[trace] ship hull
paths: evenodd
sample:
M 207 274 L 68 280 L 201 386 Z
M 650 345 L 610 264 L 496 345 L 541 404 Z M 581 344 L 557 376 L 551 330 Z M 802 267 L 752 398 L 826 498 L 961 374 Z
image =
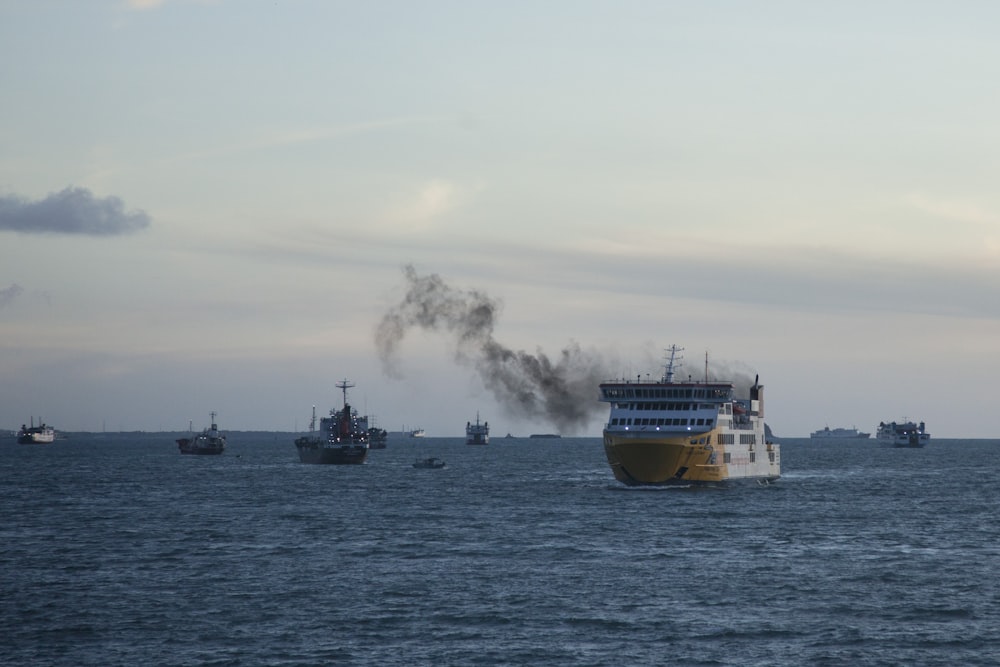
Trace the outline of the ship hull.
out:
M 54 442 L 55 438 L 54 432 L 50 431 L 35 431 L 37 432 L 22 433 L 18 435 L 17 442 L 20 444 L 49 444 Z
M 48 436 L 28 435 L 19 437 L 16 441 L 20 444 L 49 444 L 54 442 L 54 437 Z
M 205 444 L 194 442 L 190 439 L 183 438 L 176 440 L 181 454 L 196 455 L 219 455 L 223 453 L 225 448 L 225 443 L 213 444 L 211 443 Z
M 923 448 L 929 441 L 929 436 L 922 435 L 916 438 L 907 436 L 893 437 L 883 437 L 878 440 L 884 446 L 895 448 Z
M 780 459 L 776 459 L 778 451 L 771 445 L 760 444 L 755 447 L 743 445 L 711 445 L 712 438 L 706 438 L 704 434 L 696 438 L 697 444 L 691 442 L 691 436 L 686 434 L 668 435 L 654 435 L 646 433 L 624 434 L 604 431 L 604 446 L 607 459 L 616 479 L 629 486 L 682 486 L 716 484 L 737 481 L 771 482 L 780 478 Z
M 302 444 L 297 444 L 300 462 L 310 464 L 324 464 L 339 465 L 362 464 L 367 460 L 368 447 L 363 445 L 329 446 Z

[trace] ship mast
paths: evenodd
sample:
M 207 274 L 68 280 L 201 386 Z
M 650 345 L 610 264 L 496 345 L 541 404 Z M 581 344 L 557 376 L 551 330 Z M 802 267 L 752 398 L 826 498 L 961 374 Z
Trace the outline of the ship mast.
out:
M 356 386 L 352 383 L 349 383 L 347 379 L 342 380 L 344 381 L 336 383 L 336 387 L 341 388 L 343 393 L 343 398 L 345 409 L 347 405 L 347 401 L 346 397 L 347 393 L 347 389 Z
M 684 349 L 672 344 L 666 351 L 670 355 L 664 367 L 665 370 L 663 378 L 663 382 L 668 384 L 673 383 L 674 367 L 676 363 L 681 361 L 684 358 L 676 355 Z
M 316 419 L 316 408 L 315 404 L 312 408 L 312 412 L 311 419 L 309 425 L 309 432 L 311 433 L 315 431 Z

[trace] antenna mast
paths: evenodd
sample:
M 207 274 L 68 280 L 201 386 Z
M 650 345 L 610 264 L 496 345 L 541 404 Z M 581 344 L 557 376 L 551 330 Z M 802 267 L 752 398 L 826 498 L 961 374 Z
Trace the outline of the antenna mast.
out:
M 347 404 L 347 389 L 356 386 L 352 383 L 349 383 L 347 379 L 344 379 L 343 381 L 336 384 L 337 387 L 342 389 L 343 397 L 345 408 Z
M 684 358 L 677 356 L 677 353 L 683 351 L 683 349 L 673 344 L 665 351 L 670 354 L 665 365 L 665 371 L 663 379 L 664 383 L 673 383 L 673 379 L 675 363 L 679 362 Z

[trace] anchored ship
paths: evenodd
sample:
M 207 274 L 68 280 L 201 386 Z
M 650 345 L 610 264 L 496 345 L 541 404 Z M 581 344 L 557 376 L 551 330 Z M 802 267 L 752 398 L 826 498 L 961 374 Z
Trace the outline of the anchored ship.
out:
M 34 425 L 33 417 L 31 417 L 30 426 L 22 425 L 16 436 L 18 444 L 46 444 L 54 442 L 55 438 L 55 430 L 50 426 L 45 424 L 41 420 L 38 426 Z
M 475 424 L 467 421 L 466 430 L 466 445 L 487 445 L 489 442 L 489 431 L 488 422 L 480 423 L 480 418 L 477 410 L 477 418 Z
M 922 420 L 919 424 L 909 421 L 898 423 L 894 421 L 889 423 L 880 422 L 876 436 L 877 441 L 882 444 L 897 447 L 909 447 L 918 448 L 923 447 L 930 441 L 930 435 L 926 430 L 925 424 Z
M 854 428 L 835 428 L 831 429 L 827 426 L 810 434 L 811 439 L 869 439 L 870 433 L 861 432 Z
M 347 402 L 347 389 L 356 386 L 345 379 L 335 385 L 343 391 L 343 407 L 339 410 L 331 409 L 328 417 L 321 418 L 318 436 L 315 431 L 315 406 L 313 410 L 313 417 L 310 423 L 310 433 L 295 440 L 301 463 L 317 464 L 364 464 L 369 451 L 369 432 L 368 417 L 359 415 Z
M 780 446 L 767 438 L 764 423 L 763 387 L 756 378 L 747 396 L 737 396 L 733 382 L 708 381 L 707 365 L 705 381 L 675 382 L 674 371 L 681 348 L 672 345 L 660 380 L 626 380 L 607 382 L 600 384 L 600 401 L 610 403 L 610 415 L 603 431 L 605 453 L 615 478 L 628 485 L 690 485 L 742 480 L 772 481 L 780 478 Z
M 210 412 L 211 420 L 211 426 L 204 429 L 200 434 L 176 440 L 181 454 L 208 455 L 218 455 L 224 452 L 226 444 L 226 436 L 219 432 L 216 422 L 216 412 Z

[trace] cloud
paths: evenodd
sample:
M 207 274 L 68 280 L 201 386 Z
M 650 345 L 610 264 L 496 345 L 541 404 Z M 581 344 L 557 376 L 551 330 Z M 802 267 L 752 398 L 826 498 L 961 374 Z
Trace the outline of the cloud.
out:
M 426 231 L 438 225 L 451 213 L 467 203 L 471 195 L 475 194 L 477 187 L 465 188 L 456 183 L 442 179 L 435 179 L 423 183 L 410 192 L 404 195 L 386 212 L 385 221 L 401 230 L 418 232 Z
M 0 289 L 0 308 L 7 306 L 23 292 L 23 289 L 18 284 L 14 283 L 9 288 Z
M 52 194 L 43 199 L 33 202 L 14 196 L 0 196 L 0 230 L 28 233 L 81 234 L 87 235 L 107 236 L 131 233 L 150 226 L 150 217 L 141 210 L 126 212 L 122 200 L 116 197 L 97 198 L 86 188 L 68 188 Z

